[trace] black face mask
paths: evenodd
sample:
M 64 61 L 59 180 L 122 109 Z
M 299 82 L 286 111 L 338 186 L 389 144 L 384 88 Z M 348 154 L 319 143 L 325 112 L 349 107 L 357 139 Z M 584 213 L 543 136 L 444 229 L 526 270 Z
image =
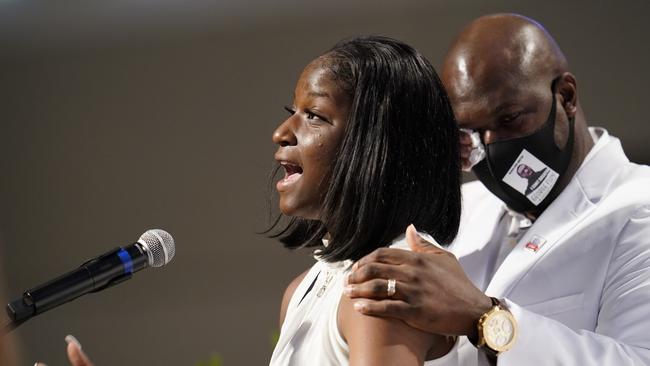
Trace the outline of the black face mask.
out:
M 539 130 L 527 136 L 494 142 L 485 145 L 486 157 L 473 167 L 473 171 L 481 182 L 495 195 L 513 210 L 520 212 L 528 212 L 539 214 L 559 195 L 560 191 L 558 183 L 565 174 L 572 155 L 574 140 L 574 118 L 569 119 L 569 137 L 563 150 L 557 147 L 554 136 L 556 107 L 555 90 L 556 78 L 552 84 L 553 99 L 550 113 L 547 120 Z

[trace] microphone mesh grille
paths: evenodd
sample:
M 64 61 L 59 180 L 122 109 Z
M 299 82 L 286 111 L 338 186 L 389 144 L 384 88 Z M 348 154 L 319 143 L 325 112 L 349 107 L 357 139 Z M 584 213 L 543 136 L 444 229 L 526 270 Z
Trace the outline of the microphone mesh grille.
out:
M 152 229 L 145 232 L 138 241 L 146 247 L 150 261 L 149 265 L 153 267 L 160 267 L 165 265 L 171 261 L 175 254 L 175 245 L 173 237 L 165 231 L 160 229 Z

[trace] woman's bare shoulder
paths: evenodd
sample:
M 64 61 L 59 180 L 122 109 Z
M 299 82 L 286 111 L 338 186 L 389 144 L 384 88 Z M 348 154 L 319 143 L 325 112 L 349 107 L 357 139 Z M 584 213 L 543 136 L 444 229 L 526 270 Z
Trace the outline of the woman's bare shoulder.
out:
M 357 366 L 362 365 L 390 364 L 411 365 L 422 365 L 427 356 L 441 337 L 427 333 L 412 327 L 400 320 L 392 318 L 386 318 L 364 315 L 354 309 L 354 301 L 343 294 L 339 306 L 337 320 L 339 332 L 349 346 L 350 353 L 349 357 L 351 365 Z

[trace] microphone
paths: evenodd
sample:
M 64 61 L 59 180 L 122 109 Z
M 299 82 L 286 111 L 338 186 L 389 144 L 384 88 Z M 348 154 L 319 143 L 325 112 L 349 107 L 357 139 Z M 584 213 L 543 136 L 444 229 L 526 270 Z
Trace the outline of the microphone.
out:
M 25 291 L 22 297 L 7 304 L 6 311 L 12 322 L 6 326 L 6 331 L 10 331 L 27 320 L 46 311 L 73 300 L 85 294 L 100 291 L 130 279 L 134 273 L 149 267 L 162 267 L 171 261 L 175 253 L 175 245 L 172 236 L 164 230 L 156 229 L 151 229 L 142 234 L 138 241 L 124 248 L 118 247 L 100 256 L 89 260 L 76 269 L 60 276 L 46 283 Z

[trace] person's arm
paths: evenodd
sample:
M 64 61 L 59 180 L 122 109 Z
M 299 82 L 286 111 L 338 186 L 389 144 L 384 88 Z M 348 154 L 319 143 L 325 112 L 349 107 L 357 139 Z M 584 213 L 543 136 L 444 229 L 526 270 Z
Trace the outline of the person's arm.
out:
M 526 359 L 543 360 L 548 364 L 611 365 L 650 365 L 650 205 L 638 209 L 618 235 L 618 240 L 610 261 L 600 301 L 596 331 L 574 330 L 557 321 L 536 314 L 509 301 L 510 308 L 519 324 L 519 338 L 512 349 L 499 356 L 499 365 L 519 365 Z
M 543 364 L 620 365 L 650 365 L 650 279 L 650 207 L 641 207 L 619 234 L 618 239 L 607 273 L 607 279 L 601 297 L 596 331 L 574 330 L 555 320 L 532 312 L 506 299 L 507 303 L 517 322 L 519 334 L 513 348 L 498 357 L 498 365 Z M 415 253 L 387 249 L 370 255 L 359 261 L 360 265 L 348 280 L 354 290 L 349 292 L 354 301 L 365 304 L 359 310 L 365 314 L 401 319 L 413 326 L 431 333 L 446 331 L 450 334 L 466 335 L 473 331 L 464 326 L 454 327 L 453 324 L 467 324 L 473 328 L 476 320 L 463 306 L 476 306 L 462 300 L 456 308 L 446 298 L 458 299 L 459 294 L 477 291 L 473 285 L 469 286 L 450 277 L 456 265 L 448 263 L 436 268 L 441 262 L 439 249 L 432 246 L 430 248 L 414 247 Z M 405 300 L 386 300 L 378 289 L 373 289 L 372 283 L 383 278 L 398 278 L 397 290 Z M 445 281 L 453 282 L 453 287 L 446 286 Z M 400 280 L 405 282 L 400 291 Z M 462 271 L 461 278 L 467 278 Z
M 619 328 L 616 335 L 609 336 L 595 332 L 583 330 L 574 330 L 555 320 L 539 315 L 506 300 L 509 307 L 517 321 L 519 330 L 518 338 L 512 349 L 498 356 L 498 365 L 505 366 L 526 364 L 531 365 L 581 365 L 588 366 L 611 365 L 650 365 L 650 352 L 647 340 L 636 344 L 628 341 L 625 333 L 635 334 L 636 339 L 643 335 L 647 337 L 649 324 L 647 319 L 637 319 L 641 322 L 627 329 Z M 621 313 L 621 318 L 627 317 Z
M 354 310 L 352 300 L 343 295 L 339 306 L 337 323 L 342 336 L 348 344 L 350 366 L 377 365 L 422 365 L 427 358 L 437 358 L 446 354 L 453 345 L 454 341 L 453 337 L 447 337 L 430 334 L 411 327 L 402 321 L 397 319 L 376 317 L 364 315 Z
M 475 286 L 467 276 L 455 256 L 451 253 L 433 245 L 420 236 L 411 224 L 406 232 L 406 239 L 412 250 L 380 248 L 356 262 L 349 276 L 346 292 L 355 302 L 358 310 L 363 314 L 400 319 L 412 326 L 426 332 L 437 334 L 460 335 L 475 335 L 476 331 L 475 325 L 480 316 L 492 307 L 492 300 Z M 396 279 L 396 295 L 386 300 L 386 284 L 388 279 Z

